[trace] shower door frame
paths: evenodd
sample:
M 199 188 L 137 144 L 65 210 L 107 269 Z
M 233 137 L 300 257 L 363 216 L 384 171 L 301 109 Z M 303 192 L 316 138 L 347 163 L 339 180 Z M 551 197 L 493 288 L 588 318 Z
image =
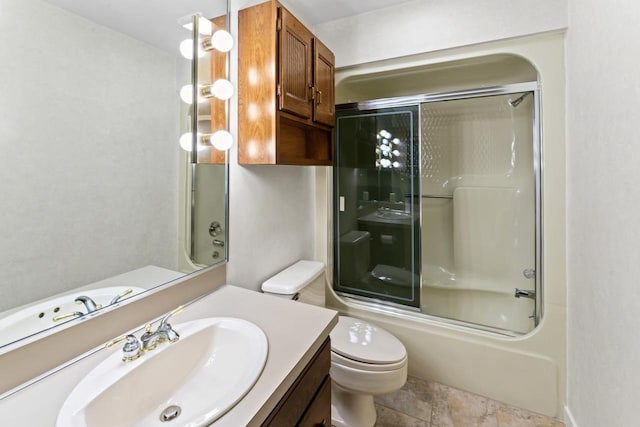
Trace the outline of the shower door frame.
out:
M 531 93 L 533 98 L 532 121 L 534 191 L 535 203 L 535 287 L 534 327 L 532 331 L 539 325 L 544 313 L 543 294 L 544 290 L 543 281 L 543 239 L 543 149 L 540 95 L 541 97 L 540 82 L 532 81 L 498 86 L 398 97 L 364 101 L 346 104 L 355 109 L 364 111 L 394 107 L 400 107 L 437 102 L 527 93 Z M 524 334 L 459 320 L 446 318 L 415 311 L 410 308 L 372 298 L 353 295 L 343 292 L 336 292 L 341 297 L 379 309 L 392 311 L 397 314 L 403 312 L 408 315 L 432 319 L 447 324 L 461 326 L 509 336 L 519 336 Z M 418 144 L 418 157 L 422 156 L 422 146 Z M 419 227 L 422 228 L 422 210 L 420 210 Z M 420 276 L 420 289 L 422 286 L 422 270 Z M 418 132 L 421 134 L 420 119 Z

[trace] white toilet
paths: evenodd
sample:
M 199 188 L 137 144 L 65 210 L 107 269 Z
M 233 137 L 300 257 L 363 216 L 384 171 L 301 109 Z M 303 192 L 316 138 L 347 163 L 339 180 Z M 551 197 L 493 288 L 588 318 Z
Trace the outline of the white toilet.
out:
M 407 376 L 407 355 L 405 347 L 397 338 L 383 329 L 362 320 L 341 315 L 338 323 L 331 333 L 331 363 L 330 374 L 332 381 L 332 425 L 339 427 L 374 427 L 376 417 L 373 396 L 398 390 L 405 384 Z M 316 280 L 324 270 L 323 263 L 312 261 L 300 261 L 261 284 L 264 293 L 311 303 L 318 303 L 318 293 L 324 290 L 324 280 Z

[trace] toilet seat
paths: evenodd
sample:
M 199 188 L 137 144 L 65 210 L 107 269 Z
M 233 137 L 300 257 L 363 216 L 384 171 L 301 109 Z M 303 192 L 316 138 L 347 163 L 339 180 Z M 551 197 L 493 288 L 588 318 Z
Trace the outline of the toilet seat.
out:
M 341 355 L 331 350 L 331 363 L 340 365 L 354 370 L 369 371 L 391 371 L 403 368 L 407 363 L 407 357 L 397 362 L 386 364 L 375 364 L 358 361 L 349 358 Z
M 406 362 L 407 357 L 406 350 L 402 343 L 394 336 L 385 330 L 362 320 L 340 315 L 338 323 L 330 333 L 331 341 L 332 359 L 334 353 L 341 358 L 335 360 L 339 363 L 352 366 L 356 369 L 380 370 L 397 369 L 390 366 Z

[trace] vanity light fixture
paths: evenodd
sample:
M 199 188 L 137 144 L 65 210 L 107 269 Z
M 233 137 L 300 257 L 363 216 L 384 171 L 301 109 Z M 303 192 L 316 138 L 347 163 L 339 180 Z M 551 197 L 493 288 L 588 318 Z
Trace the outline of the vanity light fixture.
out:
M 232 136 L 228 131 L 224 130 L 220 130 L 212 134 L 203 135 L 202 140 L 205 141 L 205 140 L 209 143 L 215 148 L 220 151 L 226 151 L 230 149 L 233 144 L 233 140 Z
M 202 44 L 204 49 L 208 51 L 208 50 L 215 49 L 221 52 L 227 52 L 231 50 L 233 46 L 233 39 L 230 33 L 225 30 L 216 30 L 211 37 L 204 39 Z
M 223 53 L 231 50 L 233 46 L 233 39 L 230 33 L 225 30 L 218 30 L 210 37 L 205 37 L 198 45 L 198 57 L 204 56 L 206 52 L 215 49 Z M 180 51 L 183 56 L 188 59 L 193 59 L 193 39 L 185 39 L 180 43 L 179 48 Z
M 184 150 L 188 152 L 192 152 L 192 132 L 187 132 L 182 135 L 179 140 L 180 147 Z M 198 142 L 197 151 L 201 151 L 207 148 L 206 145 L 202 143 L 202 134 L 198 133 Z
M 197 134 L 198 146 L 197 151 L 201 151 L 211 146 L 220 151 L 225 151 L 231 148 L 233 141 L 232 135 L 227 130 L 220 130 L 212 134 Z M 192 132 L 187 132 L 180 137 L 180 145 L 182 149 L 188 152 L 192 151 Z
M 398 138 L 393 136 L 389 131 L 382 129 L 376 135 L 376 149 L 375 147 L 376 159 L 375 166 L 379 169 L 383 169 L 391 168 L 398 169 L 402 167 L 402 163 L 397 160 L 402 154 L 398 147 L 393 147 L 401 145 L 401 140 Z
M 198 96 L 198 104 L 206 101 L 210 98 L 215 97 L 222 100 L 226 100 L 232 97 L 234 92 L 234 88 L 231 82 L 225 79 L 219 79 L 210 85 L 199 85 Z M 180 89 L 179 94 L 182 101 L 188 104 L 193 104 L 193 89 L 192 85 L 185 85 Z

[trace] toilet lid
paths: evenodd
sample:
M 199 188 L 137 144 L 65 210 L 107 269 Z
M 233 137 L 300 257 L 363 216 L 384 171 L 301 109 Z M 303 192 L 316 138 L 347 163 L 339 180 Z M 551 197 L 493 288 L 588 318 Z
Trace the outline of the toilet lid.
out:
M 359 319 L 344 316 L 340 316 L 339 321 L 330 334 L 332 351 L 345 357 L 362 362 L 374 364 L 389 364 L 401 361 L 406 357 L 406 350 L 403 344 L 394 336 L 383 329 Z

